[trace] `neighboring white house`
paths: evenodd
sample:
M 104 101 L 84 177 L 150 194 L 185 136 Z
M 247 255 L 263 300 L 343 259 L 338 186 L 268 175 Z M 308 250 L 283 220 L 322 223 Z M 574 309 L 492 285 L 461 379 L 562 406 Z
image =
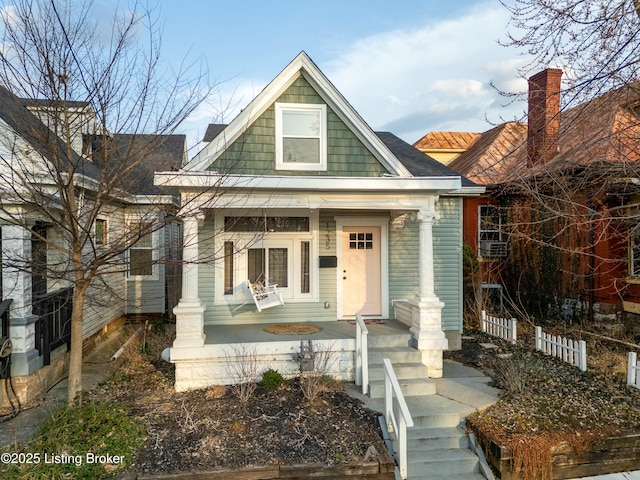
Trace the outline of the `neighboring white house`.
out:
M 153 186 L 153 171 L 179 169 L 186 160 L 185 136 L 179 135 L 169 136 L 104 134 L 96 121 L 95 112 L 87 102 L 68 102 L 65 107 L 74 135 L 68 140 L 73 150 L 70 159 L 63 139 L 55 139 L 63 153 L 58 157 L 38 140 L 45 131 L 50 136 L 55 125 L 51 118 L 60 107 L 49 101 L 16 98 L 11 92 L 0 88 L 0 223 L 2 259 L 1 286 L 6 311 L 0 337 L 10 338 L 12 348 L 10 370 L 11 382 L 22 404 L 27 404 L 61 377 L 66 369 L 67 349 L 70 338 L 71 284 L 68 258 L 55 245 L 64 245 L 64 227 L 51 220 L 55 214 L 57 193 L 53 185 L 47 190 L 55 162 L 73 162 L 74 181 L 78 187 L 78 210 L 90 212 L 96 195 L 109 173 L 98 153 L 105 138 L 112 142 L 108 162 L 119 162 L 126 155 L 133 158 L 138 155 L 145 160 L 129 172 L 131 187 L 108 193 L 108 200 L 92 221 L 90 241 L 84 246 L 89 262 L 91 249 L 106 249 L 122 239 L 125 234 L 156 221 L 160 225 L 165 215 L 176 211 L 178 200 L 177 192 Z M 169 315 L 179 293 L 181 277 L 179 262 L 182 239 L 180 222 L 174 222 L 145 234 L 131 249 L 120 254 L 88 292 L 84 309 L 83 338 L 87 341 L 117 325 L 129 314 Z M 38 182 L 44 186 L 42 198 L 29 198 L 29 182 Z M 54 264 L 58 275 L 51 274 Z
M 394 318 L 407 323 L 432 377 L 442 376 L 442 354 L 446 348 L 459 348 L 462 329 L 462 198 L 485 191 L 390 133 L 375 133 L 303 51 L 228 125 L 209 127 L 206 146 L 181 171 L 156 173 L 155 184 L 180 189 L 184 234 L 182 298 L 174 310 L 178 330 L 169 357 L 176 366 L 176 388 L 180 390 L 224 382 L 220 359 L 224 354 L 204 332 L 218 325 L 242 325 L 353 319 L 357 311 L 368 317 Z M 257 308 L 247 284 L 257 287 L 257 299 L 264 295 L 261 289 L 275 284 L 279 308 Z

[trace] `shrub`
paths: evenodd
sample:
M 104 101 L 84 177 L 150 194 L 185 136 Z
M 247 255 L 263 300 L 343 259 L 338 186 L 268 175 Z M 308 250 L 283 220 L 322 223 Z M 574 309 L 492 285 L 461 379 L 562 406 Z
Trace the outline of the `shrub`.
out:
M 255 346 L 244 344 L 231 346 L 231 352 L 225 352 L 226 361 L 227 363 L 226 370 L 232 382 L 231 390 L 240 400 L 245 405 L 253 394 L 257 386 L 258 353 Z
M 262 384 L 264 388 L 270 391 L 274 391 L 278 389 L 283 385 L 285 381 L 283 377 L 279 372 L 271 368 L 263 373 L 262 380 Z

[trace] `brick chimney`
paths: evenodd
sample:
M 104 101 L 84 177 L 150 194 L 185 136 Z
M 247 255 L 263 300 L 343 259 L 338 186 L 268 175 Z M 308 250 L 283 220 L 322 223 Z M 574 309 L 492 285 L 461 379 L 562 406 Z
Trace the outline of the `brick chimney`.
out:
M 562 70 L 549 68 L 542 71 L 529 78 L 528 83 L 529 88 L 528 97 L 528 112 L 527 163 L 528 167 L 547 162 L 558 152 L 559 141 L 560 109 L 560 90 Z

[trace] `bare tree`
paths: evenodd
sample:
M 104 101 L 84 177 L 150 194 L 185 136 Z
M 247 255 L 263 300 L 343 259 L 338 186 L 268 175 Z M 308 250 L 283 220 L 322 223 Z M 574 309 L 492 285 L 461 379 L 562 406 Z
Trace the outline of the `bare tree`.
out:
M 559 315 L 564 298 L 578 299 L 588 305 L 590 319 L 594 303 L 617 297 L 621 301 L 630 292 L 627 250 L 637 232 L 636 190 L 633 183 L 639 176 L 640 125 L 637 106 L 640 100 L 639 68 L 640 44 L 639 40 L 640 20 L 639 3 L 634 0 L 611 2 L 607 0 L 500 0 L 511 16 L 504 45 L 521 51 L 532 59 L 519 72 L 525 78 L 550 66 L 564 70 L 561 106 L 532 127 L 531 102 L 529 112 L 529 133 L 498 166 L 492 165 L 487 168 L 502 172 L 495 197 L 501 201 L 504 228 L 509 232 L 510 252 L 501 273 L 514 303 L 538 318 L 548 318 Z M 550 127 L 556 140 L 533 154 L 524 147 Z
M 0 96 L 4 106 L 3 122 L 8 125 L 0 136 L 0 181 L 2 185 L 0 215 L 5 224 L 23 227 L 47 248 L 46 260 L 38 262 L 37 255 L 14 253 L 5 260 L 14 268 L 38 273 L 50 282 L 73 286 L 73 302 L 69 375 L 69 402 L 73 401 L 81 392 L 83 313 L 88 292 L 109 285 L 110 276 L 122 273 L 126 269 L 125 254 L 131 246 L 176 219 L 177 204 L 157 200 L 157 192 L 149 189 L 149 159 L 164 147 L 168 137 L 212 90 L 201 70 L 181 64 L 176 72 L 160 63 L 160 34 L 154 11 L 137 1 L 114 11 L 110 20 L 100 16 L 90 2 L 16 0 L 2 10 L 0 17 Z M 125 206 L 138 218 L 127 227 L 127 222 L 105 242 L 96 231 L 96 221 Z M 52 227 L 49 236 L 32 227 L 35 221 Z
M 640 54 L 640 20 L 638 0 L 626 0 L 614 2 L 607 0 L 500 0 L 511 15 L 505 46 L 516 48 L 532 57 L 531 61 L 523 67 L 521 73 L 525 76 L 548 66 L 557 66 L 567 73 L 565 80 L 573 89 L 566 103 L 587 99 L 604 92 L 627 85 L 638 78 L 640 66 L 637 61 Z

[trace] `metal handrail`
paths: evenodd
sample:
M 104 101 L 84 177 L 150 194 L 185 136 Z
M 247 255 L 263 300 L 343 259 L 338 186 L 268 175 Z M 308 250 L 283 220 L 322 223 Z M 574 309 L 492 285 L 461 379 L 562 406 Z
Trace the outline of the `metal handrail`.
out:
M 369 395 L 368 352 L 368 330 L 360 313 L 356 313 L 356 341 L 355 364 L 355 384 L 362 387 L 362 395 Z
M 414 424 L 396 375 L 392 366 L 391 362 L 387 357 L 383 359 L 384 366 L 385 388 L 385 410 L 384 415 L 389 433 L 395 432 L 398 442 L 398 462 L 401 479 L 407 479 L 407 434 L 406 429 L 414 426 Z M 399 408 L 400 418 L 396 418 L 393 399 L 394 394 Z
M 36 347 L 42 357 L 44 365 L 49 365 L 51 360 L 51 352 L 58 347 L 66 343 L 68 349 L 70 348 L 71 330 L 71 319 L 73 304 L 73 287 L 66 287 L 55 291 L 38 295 L 34 299 L 34 304 L 33 313 L 39 316 L 36 326 Z

